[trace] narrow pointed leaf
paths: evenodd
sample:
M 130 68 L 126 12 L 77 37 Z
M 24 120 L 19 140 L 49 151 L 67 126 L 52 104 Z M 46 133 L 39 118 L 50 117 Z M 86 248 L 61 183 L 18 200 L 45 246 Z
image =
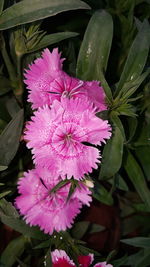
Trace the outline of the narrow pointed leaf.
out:
M 111 193 L 106 190 L 104 186 L 95 181 L 95 185 L 94 188 L 91 189 L 93 197 L 99 201 L 107 205 L 113 205 L 113 199 Z
M 61 33 L 57 33 L 46 35 L 44 36 L 37 45 L 33 48 L 28 50 L 27 53 L 35 52 L 36 51 L 48 46 L 59 42 L 66 39 L 77 36 L 78 34 L 79 33 L 71 32 L 59 32 Z
M 150 238 L 148 237 L 134 237 L 136 238 L 124 239 L 120 241 L 123 242 L 123 243 L 137 247 L 148 248 L 150 248 Z
M 120 168 L 121 167 L 123 151 L 123 145 L 124 139 L 120 130 L 116 125 L 111 138 L 112 139 L 108 140 L 108 141 L 104 148 L 102 156 L 101 170 L 100 171 L 99 179 L 108 179 L 115 175 Z
M 2 13 L 4 4 L 4 0 L 0 0 L 0 15 Z
M 48 237 L 49 236 L 45 234 L 37 228 L 39 227 L 32 227 L 26 224 L 24 221 L 17 218 L 13 218 L 9 216 L 3 215 L 0 210 L 0 221 L 5 224 L 7 225 L 16 231 L 21 233 L 27 237 L 31 237 L 40 240 L 46 240 Z
M 27 242 L 24 236 L 20 236 L 10 242 L 4 251 L 1 256 L 1 263 L 5 265 L 4 266 L 10 267 L 13 266 L 16 261 L 16 257 L 20 257 L 23 252 L 25 248 L 25 243 Z
M 148 55 L 150 44 L 150 30 L 149 23 L 146 21 L 144 21 L 130 49 L 129 54 L 124 67 L 117 89 L 116 94 L 120 91 L 124 84 L 125 83 L 131 81 L 131 82 L 136 79 L 138 78 L 138 77 L 142 72 L 144 68 Z M 126 90 L 125 87 L 124 90 Z
M 1 193 L 0 194 L 0 198 L 2 198 L 12 192 L 9 190 Z
M 16 115 L 9 123 L 4 130 L 0 136 L 0 165 L 5 166 L 9 165 L 9 164 L 14 157 L 17 151 L 19 145 L 20 139 L 21 134 L 23 125 L 23 110 L 21 109 Z
M 0 165 L 0 171 L 3 171 L 7 169 L 8 167 L 9 166 L 4 166 Z
M 64 11 L 80 9 L 89 9 L 90 7 L 85 3 L 79 0 L 43 0 L 45 1 L 37 0 L 25 0 L 19 2 L 4 10 L 0 17 L 0 30 L 4 30 L 19 25 L 39 20 L 48 17 L 53 16 Z
M 92 17 L 89 23 L 86 31 L 84 37 L 80 50 L 77 63 L 77 76 L 80 78 L 87 80 L 97 80 L 101 81 L 104 87 L 106 94 L 109 99 L 112 99 L 112 94 L 110 89 L 104 77 L 104 74 L 107 68 L 107 65 L 111 46 L 113 33 L 113 23 L 112 18 L 110 14 L 103 10 L 101 11 L 96 11 Z
M 145 204 L 149 209 L 150 211 L 150 192 L 147 186 L 144 175 L 143 174 L 142 170 L 132 154 L 128 151 L 127 153 L 127 157 L 124 163 L 124 166 L 127 173 L 129 177 L 129 178 L 133 184 L 135 188 L 139 194 L 141 198 Z

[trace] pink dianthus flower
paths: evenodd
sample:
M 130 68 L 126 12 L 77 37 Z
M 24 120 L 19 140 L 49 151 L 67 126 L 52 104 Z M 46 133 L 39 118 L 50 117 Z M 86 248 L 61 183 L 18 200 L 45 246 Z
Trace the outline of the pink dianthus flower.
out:
M 92 172 L 92 168 L 97 168 L 97 163 L 101 162 L 99 159 L 100 157 L 99 150 L 95 147 L 84 144 L 86 143 L 90 143 L 94 145 L 99 145 L 111 136 L 110 132 L 111 128 L 107 121 L 105 121 L 95 116 L 95 110 L 86 98 L 85 101 L 79 98 L 73 99 L 62 98 L 60 102 L 56 100 L 53 103 L 51 107 L 45 106 L 34 113 L 31 121 L 27 123 L 26 127 L 25 138 L 27 141 L 27 147 L 32 149 L 32 153 L 34 154 L 34 163 L 42 167 L 46 167 L 51 171 L 57 170 L 57 172 L 61 175 L 62 179 L 69 179 L 73 176 L 76 180 L 82 179 L 85 173 Z
M 51 253 L 52 257 L 52 259 L 53 267 L 76 267 L 76 265 L 74 263 L 68 256 L 64 250 L 59 250 L 57 249 Z M 80 267 L 90 267 L 94 259 L 94 255 L 92 254 L 90 254 L 86 256 L 82 255 L 78 257 L 78 262 Z M 100 262 L 93 266 L 94 267 L 114 267 L 110 264 L 107 264 L 106 262 Z
M 52 257 L 52 261 L 53 267 L 76 267 L 74 263 L 69 257 L 64 250 L 57 250 L 57 249 L 51 253 Z
M 28 101 L 32 103 L 32 107 L 33 109 L 41 107 L 46 104 L 51 105 L 55 99 L 60 101 L 61 96 L 69 98 L 74 98 L 79 97 L 84 99 L 86 97 L 97 107 L 97 111 L 101 111 L 107 109 L 105 102 L 105 94 L 103 88 L 100 86 L 98 81 L 83 81 L 76 78 L 71 77 L 65 73 L 62 69 L 62 64 L 65 58 L 61 58 L 61 53 L 59 53 L 57 47 L 51 52 L 47 49 L 44 50 L 41 58 L 36 59 L 29 67 L 29 68 L 24 75 L 26 79 L 24 82 L 26 83 L 29 90 L 29 96 Z
M 63 231 L 72 226 L 73 221 L 75 217 L 80 211 L 81 207 L 85 204 L 89 206 L 89 204 L 92 200 L 91 196 L 91 192 L 83 183 L 79 182 L 79 187 L 77 187 L 69 200 L 67 202 L 67 199 L 70 187 L 70 182 L 69 182 L 54 192 L 50 191 L 61 181 L 61 177 L 55 177 L 50 174 L 48 170 L 44 169 L 44 174 L 42 177 L 42 168 L 38 169 L 34 169 L 24 173 L 24 177 L 19 180 L 18 185 L 18 189 L 20 196 L 17 197 L 15 201 L 16 206 L 20 211 L 27 223 L 35 226 L 37 225 L 46 233 L 52 234 L 54 230 L 58 231 Z

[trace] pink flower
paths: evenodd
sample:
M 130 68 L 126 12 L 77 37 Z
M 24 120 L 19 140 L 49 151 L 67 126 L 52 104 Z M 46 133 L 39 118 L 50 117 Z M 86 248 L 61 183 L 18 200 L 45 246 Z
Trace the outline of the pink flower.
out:
M 72 260 L 70 260 L 70 259 L 64 250 L 57 250 L 57 249 L 51 253 L 52 257 L 52 259 L 53 267 L 76 267 L 76 266 Z M 86 256 L 82 255 L 78 257 L 78 262 L 80 267 L 90 267 L 94 259 L 94 255 L 92 254 L 90 254 Z M 107 262 L 100 262 L 102 263 L 98 263 L 92 267 L 114 267 L 110 264 L 105 263 Z
M 83 143 L 86 142 L 96 145 L 101 145 L 101 143 L 110 138 L 111 134 L 110 132 L 111 128 L 107 121 L 104 121 L 95 116 L 95 110 L 89 102 L 85 98 L 85 101 L 79 98 L 73 99 L 62 98 L 61 102 L 55 100 L 52 105 L 50 110 L 49 106 L 45 106 L 34 113 L 32 120 L 26 126 L 25 139 L 28 140 L 27 147 L 32 149 L 35 164 L 49 168 L 50 172 L 56 170 L 61 175 L 62 179 L 69 179 L 73 176 L 76 179 L 81 179 L 85 173 L 92 172 L 92 168 L 97 168 L 97 163 L 101 162 L 99 161 L 100 156 L 97 148 L 92 146 L 88 146 Z
M 107 262 L 102 262 L 101 263 L 97 263 L 97 264 L 93 266 L 95 267 L 114 267 L 110 264 L 105 263 Z
M 51 94 L 49 93 L 50 89 L 50 84 L 57 78 L 61 75 L 62 71 L 62 64 L 64 60 L 65 59 L 61 59 L 61 53 L 58 53 L 58 49 L 57 48 L 52 51 L 52 53 L 47 49 L 44 50 L 42 54 L 42 58 L 39 58 L 35 60 L 33 64 L 29 65 L 30 69 L 25 71 L 27 72 L 24 75 L 26 79 L 24 82 L 27 84 L 27 88 L 31 91 L 29 91 L 29 96 L 28 101 L 32 103 L 33 103 L 32 108 L 37 108 L 44 105 L 45 104 L 51 104 L 54 99 L 56 99 L 56 95 Z
M 80 266 L 81 267 L 89 267 L 92 263 L 94 259 L 94 255 L 92 254 L 90 254 L 85 256 L 83 255 L 78 256 L 78 262 Z
M 52 188 L 61 181 L 61 177 L 55 177 L 50 174 L 48 170 L 44 169 L 43 170 L 44 175 L 42 175 L 42 168 L 39 169 L 31 170 L 28 172 L 24 173 L 24 177 L 19 180 L 18 185 L 18 189 L 20 196 L 17 197 L 15 201 L 16 206 L 20 211 L 27 223 L 31 225 L 38 225 L 46 233 L 52 234 L 54 230 L 59 231 L 64 230 L 71 227 L 75 216 L 79 213 L 81 208 L 83 204 L 89 205 L 92 199 L 91 196 L 91 192 L 84 184 L 80 182 L 78 187 L 77 187 L 68 202 L 67 199 L 70 187 L 70 181 L 55 192 L 51 192 Z
M 79 266 L 82 267 L 90 267 L 94 259 L 94 255 L 92 254 L 91 254 L 84 256 L 85 255 L 80 255 L 78 258 Z M 110 264 L 105 263 L 107 262 L 102 262 L 98 263 L 92 267 L 114 267 Z
M 61 96 L 69 98 L 74 98 L 79 97 L 85 99 L 86 96 L 90 102 L 91 101 L 97 107 L 97 111 L 101 111 L 107 109 L 105 102 L 105 94 L 103 88 L 99 86 L 99 81 L 84 81 L 71 77 L 65 73 L 62 69 L 62 64 L 65 58 L 61 59 L 61 53 L 58 53 L 58 49 L 56 48 L 51 52 L 47 49 L 44 50 L 42 54 L 42 58 L 36 59 L 34 63 L 29 66 L 29 70 L 26 70 L 25 77 L 26 78 L 25 82 L 29 91 L 29 96 L 28 101 L 32 103 L 32 107 L 35 108 L 41 107 L 46 104 L 51 105 L 55 99 L 60 100 Z
M 64 250 L 57 250 L 57 249 L 51 253 L 52 257 L 52 259 L 53 267 L 75 267 L 75 266 L 74 262 L 70 259 Z

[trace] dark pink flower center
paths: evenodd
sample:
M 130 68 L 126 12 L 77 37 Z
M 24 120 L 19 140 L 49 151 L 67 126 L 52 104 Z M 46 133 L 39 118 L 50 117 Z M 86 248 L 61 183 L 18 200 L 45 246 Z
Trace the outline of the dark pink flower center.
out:
M 54 132 L 52 138 L 52 144 L 51 144 L 56 153 L 60 156 L 69 158 L 73 158 L 78 156 L 83 150 L 83 145 L 84 144 L 80 143 L 87 140 L 87 134 L 85 130 L 79 125 L 75 123 L 71 122 L 65 122 L 64 124 L 57 127 Z
M 76 79 L 68 76 L 63 76 L 65 77 L 60 77 L 56 79 L 50 84 L 50 88 L 49 93 L 56 94 L 60 95 L 60 96 L 69 98 L 69 99 L 74 96 L 75 96 L 80 93 L 81 95 L 81 90 L 80 90 L 84 83 L 83 81 L 79 80 Z
M 54 264 L 53 262 L 53 267 L 75 267 L 75 265 L 74 265 L 69 262 L 64 258 L 62 258 L 58 259 Z
M 66 205 L 66 200 L 68 195 L 69 189 L 68 185 L 65 186 L 55 192 L 51 192 L 51 189 L 46 188 L 46 186 L 44 186 L 44 187 L 40 184 L 36 187 L 35 194 L 37 201 L 44 211 L 54 211 L 59 210 L 64 207 L 65 203 Z M 42 186 L 42 190 L 41 191 L 41 186 Z

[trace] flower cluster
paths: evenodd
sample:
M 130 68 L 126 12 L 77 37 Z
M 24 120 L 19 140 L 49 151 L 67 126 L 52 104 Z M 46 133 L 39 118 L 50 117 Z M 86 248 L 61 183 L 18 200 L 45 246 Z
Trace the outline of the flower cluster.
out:
M 85 181 L 85 175 L 92 172 L 93 168 L 97 168 L 101 157 L 97 145 L 99 146 L 111 137 L 111 128 L 107 121 L 101 119 L 96 116 L 96 112 L 107 109 L 104 91 L 97 81 L 84 81 L 68 76 L 62 69 L 63 60 L 57 48 L 51 52 L 45 48 L 41 58 L 36 59 L 34 63 L 30 65 L 25 74 L 25 82 L 29 91 L 29 96 L 28 101 L 32 103 L 32 108 L 36 110 L 31 118 L 31 121 L 27 122 L 24 137 L 27 143 L 27 146 L 32 152 L 35 169 L 26 172 L 23 177 L 19 180 L 18 185 L 19 195 L 16 199 L 15 203 L 20 212 L 24 217 L 27 223 L 31 225 L 38 225 L 46 233 L 52 234 L 55 231 L 67 230 L 65 228 L 70 228 L 76 215 L 79 213 L 81 208 L 84 204 L 89 206 L 92 199 L 90 191 Z
M 57 249 L 51 253 L 52 255 L 52 259 L 53 267 L 76 267 L 75 263 L 71 260 L 64 250 L 57 250 Z M 94 255 L 92 254 L 88 254 L 90 255 L 84 256 L 85 255 L 78 256 L 78 262 L 80 267 L 90 267 L 94 259 Z M 114 267 L 111 264 L 107 264 L 106 262 L 100 262 L 96 264 L 92 267 Z

